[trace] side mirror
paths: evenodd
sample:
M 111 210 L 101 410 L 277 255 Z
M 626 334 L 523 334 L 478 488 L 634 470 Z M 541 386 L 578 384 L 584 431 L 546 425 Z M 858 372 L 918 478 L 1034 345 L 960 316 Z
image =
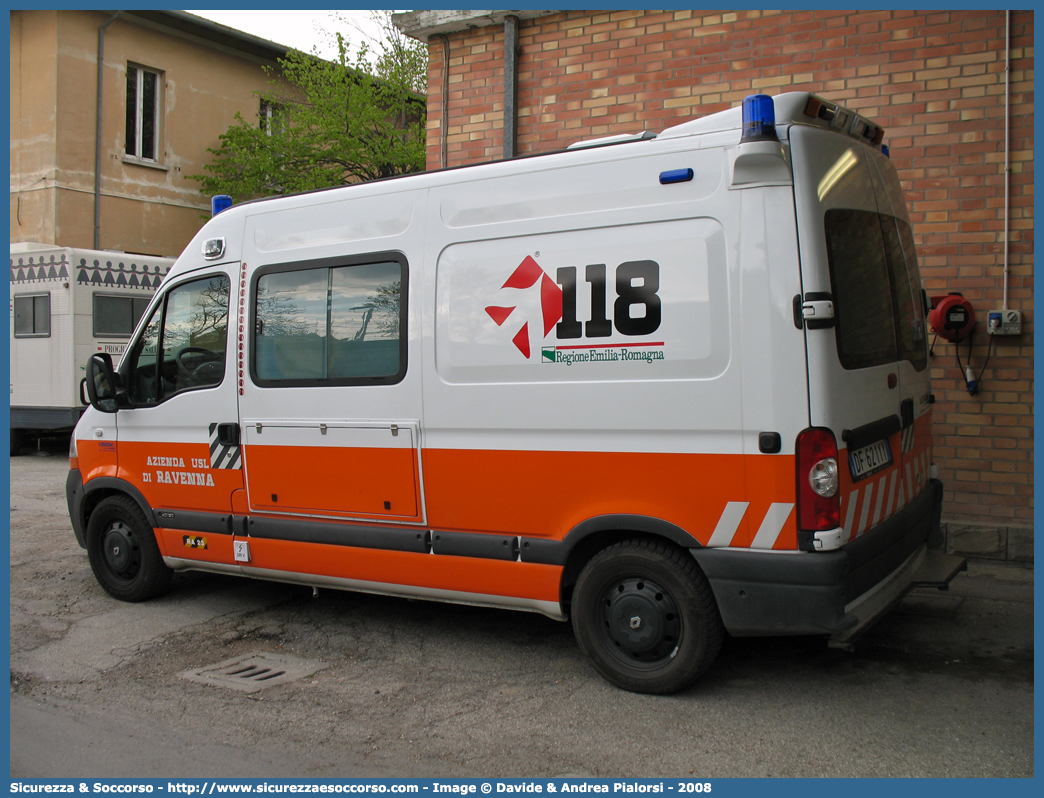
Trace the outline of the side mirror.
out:
M 82 406 L 90 406 L 91 402 L 86 387 L 87 382 L 86 378 L 82 378 L 79 384 L 79 396 Z
M 97 410 L 107 413 L 116 413 L 118 409 L 118 378 L 114 371 L 111 356 L 107 353 L 96 353 L 91 355 L 87 365 L 87 375 L 85 382 L 90 404 Z

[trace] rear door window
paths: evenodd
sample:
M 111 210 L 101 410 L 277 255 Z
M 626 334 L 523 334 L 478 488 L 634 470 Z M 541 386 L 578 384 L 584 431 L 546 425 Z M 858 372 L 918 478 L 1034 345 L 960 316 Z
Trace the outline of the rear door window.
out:
M 835 323 L 838 353 L 844 369 L 856 369 L 897 361 L 895 325 L 884 241 L 878 214 L 866 211 L 849 209 L 831 209 L 824 214 L 829 264 L 835 302 Z
M 894 310 L 898 323 L 898 360 L 908 360 L 917 371 L 922 371 L 928 366 L 926 332 L 920 280 L 911 228 L 907 222 L 894 217 L 881 216 L 881 225 L 886 245 L 887 261 L 894 294 Z
M 870 211 L 849 209 L 831 209 L 826 212 L 824 224 L 827 242 L 828 258 L 835 303 L 836 336 L 839 359 L 844 369 L 859 369 L 907 359 L 919 372 L 927 366 L 924 321 L 920 298 L 920 288 L 912 232 L 904 221 Z

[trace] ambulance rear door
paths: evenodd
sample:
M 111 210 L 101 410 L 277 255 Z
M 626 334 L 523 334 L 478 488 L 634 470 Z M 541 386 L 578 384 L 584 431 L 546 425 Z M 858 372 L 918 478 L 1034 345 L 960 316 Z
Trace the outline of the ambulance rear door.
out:
M 809 384 L 810 426 L 831 429 L 839 446 L 841 545 L 858 537 L 899 511 L 926 482 L 927 458 L 914 459 L 911 447 L 915 415 L 925 416 L 928 399 L 924 322 L 912 235 L 895 171 L 880 152 L 847 135 L 817 128 L 796 125 L 790 129 L 803 290 L 800 303 L 804 315 Z

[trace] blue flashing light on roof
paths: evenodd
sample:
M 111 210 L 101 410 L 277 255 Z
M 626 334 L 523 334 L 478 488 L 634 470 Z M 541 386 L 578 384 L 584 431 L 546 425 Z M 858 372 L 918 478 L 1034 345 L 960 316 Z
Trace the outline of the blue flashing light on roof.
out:
M 775 129 L 775 118 L 774 105 L 772 97 L 764 94 L 748 95 L 742 102 L 742 126 L 741 143 L 764 141 L 779 141 Z
M 888 146 L 882 144 L 881 146 L 881 150 L 882 152 L 885 156 L 886 157 L 890 158 L 890 150 Z
M 231 197 L 228 195 L 216 195 L 212 197 L 211 203 L 212 217 L 217 215 L 224 210 L 232 206 L 233 202 Z

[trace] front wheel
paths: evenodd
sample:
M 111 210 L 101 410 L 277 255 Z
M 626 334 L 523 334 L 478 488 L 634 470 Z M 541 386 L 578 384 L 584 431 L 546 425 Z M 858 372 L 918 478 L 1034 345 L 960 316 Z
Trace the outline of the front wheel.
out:
M 585 566 L 574 589 L 572 607 L 574 632 L 580 646 L 598 670 L 608 681 L 624 689 L 640 693 L 667 694 L 686 688 L 707 670 L 719 653 L 724 629 L 708 582 L 691 555 L 664 542 L 630 538 L 601 551 Z
M 146 600 L 165 592 L 170 584 L 173 572 L 163 561 L 153 531 L 140 507 L 129 497 L 120 495 L 109 497 L 101 501 L 92 513 L 88 522 L 86 539 L 89 562 L 96 578 L 105 590 L 117 599 L 133 602 Z

